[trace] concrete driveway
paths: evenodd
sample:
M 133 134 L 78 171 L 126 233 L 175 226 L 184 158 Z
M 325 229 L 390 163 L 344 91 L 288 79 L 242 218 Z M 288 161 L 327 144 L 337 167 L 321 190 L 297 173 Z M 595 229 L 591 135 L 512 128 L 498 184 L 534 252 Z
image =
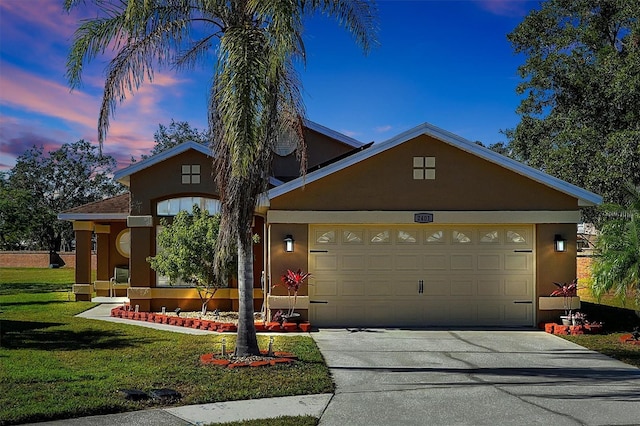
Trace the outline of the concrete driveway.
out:
M 312 334 L 329 366 L 337 386 L 335 394 L 321 418 L 320 425 L 602 425 L 640 425 L 640 370 L 540 331 L 507 330 L 475 331 L 366 329 L 362 330 L 324 329 Z

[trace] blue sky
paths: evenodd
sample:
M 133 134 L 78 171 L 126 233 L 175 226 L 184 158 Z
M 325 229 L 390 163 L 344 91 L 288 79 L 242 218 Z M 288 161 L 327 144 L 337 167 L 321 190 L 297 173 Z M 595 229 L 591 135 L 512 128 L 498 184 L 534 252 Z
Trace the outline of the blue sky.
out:
M 538 2 L 523 0 L 379 0 L 379 46 L 365 56 L 345 31 L 329 18 L 315 17 L 307 19 L 304 38 L 308 56 L 306 66 L 300 72 L 308 119 L 365 142 L 385 140 L 426 121 L 470 140 L 489 144 L 507 140 L 499 131 L 514 127 L 520 118 L 514 113 L 521 99 L 514 92 L 518 83 L 517 68 L 525 59 L 514 55 L 506 36 Z M 90 16 L 91 11 L 79 9 L 69 15 L 62 11 L 62 0 L 3 0 L 0 4 L 0 171 L 12 167 L 17 156 L 33 145 L 44 145 L 46 151 L 83 138 L 97 143 L 96 126 L 104 73 L 104 59 L 98 60 L 85 69 L 82 88 L 70 92 L 65 77 L 66 56 L 78 19 Z M 177 73 L 172 70 L 161 70 L 152 84 L 148 84 L 118 107 L 104 147 L 105 152 L 116 157 L 122 167 L 132 158 L 148 152 L 153 145 L 153 135 L 160 123 L 169 124 L 171 119 L 188 122 L 200 129 L 206 128 L 206 98 L 210 77 L 208 70 Z

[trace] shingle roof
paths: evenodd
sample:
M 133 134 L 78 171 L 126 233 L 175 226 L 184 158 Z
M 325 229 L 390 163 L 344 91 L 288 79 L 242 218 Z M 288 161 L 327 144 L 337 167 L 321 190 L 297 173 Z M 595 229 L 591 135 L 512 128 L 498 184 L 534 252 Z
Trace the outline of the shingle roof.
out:
M 72 208 L 58 215 L 58 219 L 65 220 L 112 220 L 116 219 L 120 220 L 125 219 L 130 215 L 130 193 L 123 194 Z

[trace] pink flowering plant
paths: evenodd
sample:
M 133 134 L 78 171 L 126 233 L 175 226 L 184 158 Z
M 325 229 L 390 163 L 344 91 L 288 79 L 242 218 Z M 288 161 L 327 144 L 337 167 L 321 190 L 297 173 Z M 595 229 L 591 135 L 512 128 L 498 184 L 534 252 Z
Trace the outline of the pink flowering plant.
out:
M 303 273 L 301 269 L 294 271 L 288 269 L 286 273 L 281 276 L 281 284 L 287 288 L 287 292 L 289 297 L 289 308 L 287 316 L 292 316 L 294 311 L 298 292 L 302 283 L 312 274 L 308 273 Z
M 565 283 L 561 283 L 553 282 L 559 288 L 552 292 L 550 296 L 555 297 L 564 297 L 564 304 L 565 314 L 571 316 L 571 298 L 577 296 L 577 290 L 578 288 L 577 283 L 577 279 L 573 279 L 575 280 L 569 284 Z

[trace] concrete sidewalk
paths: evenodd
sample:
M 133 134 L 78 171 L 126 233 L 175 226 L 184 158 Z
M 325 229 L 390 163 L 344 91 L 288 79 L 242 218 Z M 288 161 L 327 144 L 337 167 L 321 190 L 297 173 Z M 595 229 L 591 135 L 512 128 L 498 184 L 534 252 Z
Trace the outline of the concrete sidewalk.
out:
M 320 418 L 333 394 L 320 394 L 318 395 L 310 395 L 236 401 L 175 407 L 140 411 L 87 417 L 40 423 L 36 425 L 67 426 L 109 426 L 118 425 L 141 426 L 175 426 L 202 425 L 254 419 L 270 419 L 285 416 L 311 416 Z

